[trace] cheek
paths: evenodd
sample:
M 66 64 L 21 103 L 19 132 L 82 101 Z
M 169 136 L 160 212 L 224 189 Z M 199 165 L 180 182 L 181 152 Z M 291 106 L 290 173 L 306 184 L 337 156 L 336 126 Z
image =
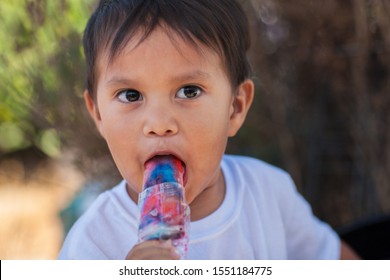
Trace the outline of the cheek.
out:
M 211 112 L 207 112 L 209 113 L 199 114 L 200 118 L 192 121 L 193 132 L 198 134 L 199 140 L 201 142 L 211 142 L 208 144 L 212 145 L 214 143 L 223 142 L 227 139 L 228 135 L 229 123 L 229 118 L 226 112 Z
M 228 128 L 227 121 L 216 115 L 214 119 L 208 118 L 198 122 L 196 125 L 196 129 L 194 128 L 190 130 L 193 134 L 191 136 L 190 146 L 193 153 L 191 153 L 195 170 L 204 177 L 204 179 L 208 180 L 212 177 L 215 170 L 219 167 L 221 159 L 225 151 L 228 137 L 227 136 Z
M 103 126 L 104 133 L 105 135 L 105 139 L 114 158 L 120 156 L 118 157 L 122 157 L 126 155 L 127 154 L 123 151 L 128 151 L 132 144 L 132 140 L 128 137 L 126 129 L 122 129 L 120 126 L 116 126 L 116 124 L 111 125 L 107 124 L 107 125 Z
M 122 177 L 126 179 L 131 188 L 137 192 L 140 192 L 142 188 L 142 171 L 138 160 L 140 151 L 136 137 L 134 130 L 129 128 L 129 123 L 118 121 L 106 121 L 103 127 L 105 134 L 105 139 L 109 148 L 112 157 Z
M 106 108 L 105 112 L 101 113 L 102 126 L 101 126 L 107 142 L 110 147 L 114 150 L 131 148 L 132 145 L 134 145 L 136 132 L 135 132 L 136 128 L 132 119 L 127 116 L 116 109 L 115 106 L 110 107 Z

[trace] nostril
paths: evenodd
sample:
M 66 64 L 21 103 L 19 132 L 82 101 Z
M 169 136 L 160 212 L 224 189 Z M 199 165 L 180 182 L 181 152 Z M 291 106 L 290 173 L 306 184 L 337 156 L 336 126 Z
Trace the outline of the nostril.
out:
M 178 132 L 178 123 L 175 117 L 172 112 L 160 109 L 162 108 L 154 108 L 153 110 L 151 109 L 148 114 L 143 125 L 143 131 L 145 136 L 172 136 Z
M 153 128 L 149 127 L 145 127 L 144 131 L 145 133 L 145 135 L 154 136 L 170 136 L 176 134 L 178 130 L 175 128 L 169 129 L 171 128 L 165 129 L 161 127 L 157 127 Z

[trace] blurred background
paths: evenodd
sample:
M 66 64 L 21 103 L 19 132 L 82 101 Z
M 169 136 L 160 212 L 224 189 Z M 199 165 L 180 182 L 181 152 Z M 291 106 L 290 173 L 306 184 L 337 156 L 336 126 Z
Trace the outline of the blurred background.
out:
M 342 229 L 363 221 L 389 215 L 390 208 L 390 2 L 386 0 L 240 0 L 249 16 L 252 39 L 250 55 L 257 90 L 255 100 L 246 123 L 238 135 L 229 142 L 228 153 L 241 154 L 257 157 L 286 170 L 291 174 L 299 190 L 311 204 L 316 215 L 337 229 Z M 88 116 L 82 99 L 84 72 L 84 64 L 81 38 L 85 24 L 95 4 L 96 0 L 0 0 L 0 255 L 0 259 L 55 259 L 65 234 L 76 218 L 84 211 L 99 192 L 110 187 L 121 179 L 107 150 Z

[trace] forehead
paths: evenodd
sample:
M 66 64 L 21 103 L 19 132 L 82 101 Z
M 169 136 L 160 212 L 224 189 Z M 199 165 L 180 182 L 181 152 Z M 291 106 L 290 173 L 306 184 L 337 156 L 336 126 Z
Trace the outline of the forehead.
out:
M 226 76 L 226 68 L 220 56 L 216 51 L 195 39 L 184 36 L 169 28 L 163 26 L 159 26 L 147 35 L 140 29 L 134 35 L 131 39 L 127 41 L 126 45 L 115 53 L 112 52 L 112 46 L 109 46 L 101 51 L 97 61 L 97 76 L 99 80 L 102 71 L 108 71 L 129 62 L 130 57 L 135 68 L 141 65 L 154 58 L 154 60 L 161 62 L 165 56 L 166 59 L 176 57 L 175 61 L 169 61 L 166 63 L 172 63 L 176 62 L 200 65 L 211 65 L 215 68 L 219 68 Z

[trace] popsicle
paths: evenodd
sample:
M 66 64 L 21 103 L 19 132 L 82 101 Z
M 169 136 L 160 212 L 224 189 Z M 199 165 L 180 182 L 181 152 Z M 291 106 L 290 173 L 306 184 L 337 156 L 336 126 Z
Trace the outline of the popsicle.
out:
M 188 234 L 190 218 L 189 207 L 185 200 L 183 182 L 185 169 L 182 162 L 177 158 L 173 156 L 156 156 L 150 160 L 145 164 L 143 190 L 139 196 L 138 206 L 140 210 L 140 216 L 138 236 L 140 241 L 159 239 L 157 240 L 164 240 L 171 239 L 174 246 L 182 258 L 185 258 L 189 242 Z

